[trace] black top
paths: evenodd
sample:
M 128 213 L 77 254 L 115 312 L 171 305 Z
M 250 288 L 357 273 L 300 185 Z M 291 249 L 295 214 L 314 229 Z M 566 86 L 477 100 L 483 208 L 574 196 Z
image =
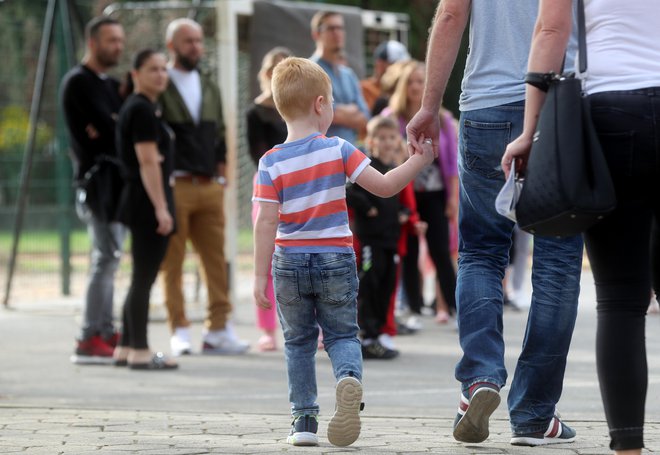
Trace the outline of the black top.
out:
M 377 246 L 384 248 L 396 249 L 400 232 L 399 213 L 409 214 L 409 210 L 401 205 L 398 194 L 389 198 L 382 198 L 372 194 L 358 185 L 349 183 L 346 192 L 347 205 L 354 210 L 354 223 L 356 234 L 362 244 Z M 371 166 L 383 174 L 394 168 L 385 164 L 376 158 L 372 158 Z M 367 212 L 374 207 L 379 211 L 376 217 L 367 217 Z
M 135 144 L 141 142 L 155 142 L 162 157 L 161 168 L 164 191 L 170 213 L 174 216 L 174 206 L 172 188 L 168 182 L 173 169 L 173 132 L 161 117 L 160 108 L 143 95 L 139 94 L 133 94 L 127 98 L 120 112 L 117 129 L 117 136 L 118 152 L 123 165 L 124 176 L 126 184 L 123 190 L 118 211 L 118 220 L 127 225 L 145 224 L 157 228 L 157 222 L 153 206 L 144 187 L 140 174 L 140 167 L 135 148 Z
M 61 85 L 61 100 L 67 126 L 69 131 L 74 165 L 74 179 L 79 182 L 84 175 L 94 164 L 98 156 L 103 155 L 116 156 L 115 137 L 116 121 L 122 102 L 119 92 L 119 80 L 106 76 L 101 76 L 83 65 L 77 65 L 66 74 Z M 98 137 L 90 139 L 88 126 L 97 131 Z
M 256 165 L 265 152 L 269 150 L 274 146 L 285 142 L 287 135 L 287 128 L 285 123 L 275 108 L 254 103 L 249 108 L 247 112 L 247 133 L 250 155 Z

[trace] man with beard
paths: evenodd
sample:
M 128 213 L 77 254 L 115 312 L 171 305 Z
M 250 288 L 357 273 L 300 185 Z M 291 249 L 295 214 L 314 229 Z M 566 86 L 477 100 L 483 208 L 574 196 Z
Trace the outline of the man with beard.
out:
M 124 34 L 122 26 L 115 20 L 107 17 L 96 17 L 88 23 L 85 30 L 87 49 L 81 64 L 70 70 L 64 77 L 61 88 L 63 109 L 70 136 L 75 181 L 77 186 L 76 207 L 79 217 L 86 223 L 91 242 L 91 253 L 90 276 L 85 299 L 84 321 L 74 354 L 71 358 L 72 362 L 83 364 L 112 362 L 113 350 L 119 339 L 113 325 L 113 302 L 114 276 L 119 263 L 125 232 L 123 225 L 111 221 L 115 215 L 99 208 L 100 200 L 109 196 L 98 192 L 94 198 L 90 187 L 96 185 L 104 172 L 99 169 L 116 158 L 115 139 L 115 129 L 117 117 L 122 101 L 119 91 L 119 82 L 105 73 L 116 66 L 122 53 L 124 45 Z
M 196 22 L 184 17 L 171 22 L 166 29 L 166 43 L 170 56 L 169 74 L 170 81 L 160 100 L 163 110 L 163 116 L 175 133 L 174 175 L 175 182 L 174 191 L 176 220 L 176 232 L 170 239 L 166 256 L 162 265 L 165 299 L 171 332 L 171 347 L 173 355 L 191 354 L 190 324 L 185 315 L 182 278 L 187 239 L 190 239 L 201 260 L 208 291 L 208 303 L 202 347 L 202 354 L 242 354 L 250 347 L 247 343 L 238 339 L 228 319 L 232 308 L 229 301 L 227 267 L 224 254 L 224 199 L 226 143 L 221 99 L 218 87 L 209 74 L 199 71 L 198 66 L 204 52 L 202 27 Z
M 340 13 L 333 11 L 318 11 L 311 19 L 311 34 L 316 44 L 316 50 L 310 59 L 319 64 L 331 78 L 334 102 L 334 119 L 326 135 L 330 137 L 337 136 L 351 143 L 356 144 L 358 133 L 364 129 L 369 118 L 369 110 L 363 97 L 359 81 L 353 70 L 344 64 L 345 58 L 345 29 L 344 18 Z

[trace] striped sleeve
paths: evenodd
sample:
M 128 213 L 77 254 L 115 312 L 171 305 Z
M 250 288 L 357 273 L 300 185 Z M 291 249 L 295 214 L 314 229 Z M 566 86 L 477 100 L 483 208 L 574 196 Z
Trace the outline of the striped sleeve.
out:
M 259 162 L 256 181 L 254 187 L 253 201 L 259 201 L 281 203 L 280 198 L 271 177 L 265 162 L 264 157 L 262 157 Z
M 346 175 L 351 182 L 354 183 L 363 170 L 371 163 L 370 159 L 362 152 L 347 141 L 340 140 L 341 142 L 341 153 Z

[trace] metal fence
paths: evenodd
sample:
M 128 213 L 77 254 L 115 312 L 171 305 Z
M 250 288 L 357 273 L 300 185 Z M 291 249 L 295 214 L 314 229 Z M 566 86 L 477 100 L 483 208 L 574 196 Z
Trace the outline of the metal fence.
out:
M 59 112 L 58 99 L 59 82 L 68 68 L 64 23 L 59 19 L 55 24 L 43 93 L 29 195 L 11 294 L 15 299 L 50 297 L 66 294 L 82 295 L 85 289 L 89 260 L 89 247 L 84 225 L 78 220 L 74 209 L 67 135 Z M 29 123 L 29 112 L 46 2 L 14 2 L 0 6 L 0 59 L 11 64 L 0 65 L 0 182 L 0 276 L 3 282 L 6 277 L 19 188 L 20 175 Z M 132 9 L 123 5 L 112 13 L 124 26 L 127 40 L 123 59 L 114 75 L 120 77 L 128 69 L 130 56 L 139 48 L 150 47 L 163 50 L 164 28 L 174 18 L 194 14 L 194 18 L 203 26 L 206 38 L 206 66 L 211 72 L 216 69 L 215 11 L 210 2 L 196 2 L 200 7 L 163 8 L 164 2 L 152 2 L 159 7 Z M 251 205 L 252 177 L 255 169 L 247 150 L 245 111 L 250 105 L 249 17 L 239 21 L 238 88 L 239 109 L 236 113 L 238 130 L 237 177 L 239 252 L 237 267 L 249 267 L 251 248 Z M 407 16 L 397 14 L 394 21 L 367 20 L 365 31 L 365 47 L 367 66 L 370 71 L 372 51 L 381 40 L 393 38 L 407 42 Z M 191 298 L 199 297 L 199 277 L 194 256 L 188 255 L 185 280 Z M 127 288 L 130 270 L 130 257 L 125 253 L 117 278 L 117 298 L 122 298 Z M 70 25 L 77 45 L 76 61 L 83 53 L 82 20 L 74 18 Z

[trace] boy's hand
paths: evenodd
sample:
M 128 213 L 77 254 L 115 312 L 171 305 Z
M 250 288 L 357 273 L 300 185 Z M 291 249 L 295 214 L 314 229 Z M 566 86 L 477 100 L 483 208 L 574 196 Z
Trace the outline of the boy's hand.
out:
M 433 143 L 432 139 L 422 137 L 419 143 L 421 148 L 421 152 L 416 149 L 415 153 L 422 155 L 427 165 L 431 163 L 438 155 L 437 146 Z
M 427 230 L 428 226 L 427 222 L 421 221 L 419 221 L 414 224 L 415 232 L 418 236 L 424 236 Z
M 273 306 L 270 301 L 266 295 L 266 291 L 268 280 L 268 276 L 255 276 L 254 284 L 253 289 L 253 294 L 255 301 L 256 305 L 264 309 L 269 309 Z
M 410 157 L 415 152 L 419 153 L 422 147 L 423 141 L 425 137 L 438 138 L 440 133 L 440 123 L 438 110 L 432 110 L 422 107 L 414 116 L 408 124 L 406 128 L 406 135 L 408 139 Z

